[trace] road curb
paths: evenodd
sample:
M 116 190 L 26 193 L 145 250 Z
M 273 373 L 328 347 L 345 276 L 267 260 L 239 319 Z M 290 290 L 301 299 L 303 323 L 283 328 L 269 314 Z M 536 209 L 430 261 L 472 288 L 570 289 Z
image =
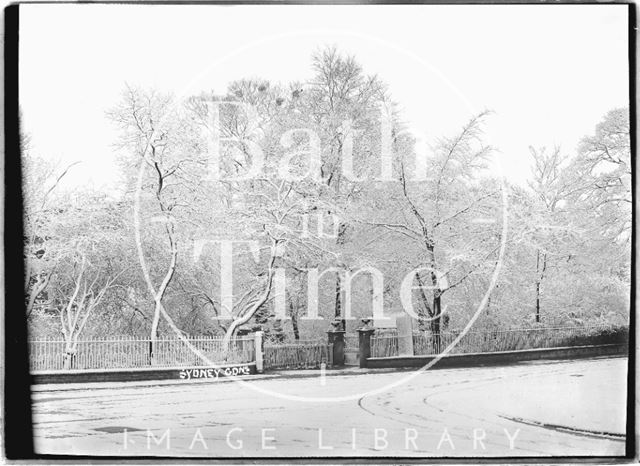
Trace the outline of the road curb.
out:
M 241 379 L 247 382 L 259 380 L 281 380 L 305 378 L 319 378 L 323 376 L 321 370 L 315 369 L 311 370 L 282 370 L 252 375 L 240 378 L 232 377 L 226 377 L 218 379 L 183 379 L 132 381 L 94 382 L 90 383 L 80 382 L 70 382 L 58 384 L 35 384 L 31 386 L 32 393 L 74 391 L 85 390 L 89 388 L 99 390 L 118 388 L 142 388 L 165 387 L 205 384 L 230 383 Z M 354 376 L 370 374 L 385 374 L 412 371 L 416 368 L 404 367 L 368 368 L 347 367 L 342 369 L 331 369 L 324 371 L 324 377 L 337 377 Z M 607 355 L 605 356 L 595 356 L 579 359 L 606 359 L 623 357 L 627 355 Z M 455 370 L 463 369 L 466 367 L 440 367 L 436 365 L 430 369 Z M 543 361 L 550 363 L 570 360 L 569 359 L 548 359 Z M 534 361 L 516 361 L 509 365 L 529 364 Z M 476 365 L 475 367 L 491 367 L 491 365 Z

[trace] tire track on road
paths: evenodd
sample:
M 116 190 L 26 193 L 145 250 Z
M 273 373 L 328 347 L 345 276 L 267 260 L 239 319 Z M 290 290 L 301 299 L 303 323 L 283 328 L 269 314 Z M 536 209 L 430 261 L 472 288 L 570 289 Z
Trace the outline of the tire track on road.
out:
M 514 374 L 505 373 L 495 376 L 478 379 L 457 380 L 423 387 L 427 390 L 437 389 L 422 399 L 421 403 L 431 410 L 448 417 L 454 416 L 466 421 L 480 422 L 498 429 L 504 429 L 506 424 L 495 420 L 501 418 L 516 425 L 521 424 L 514 420 L 501 416 L 497 413 L 488 411 L 488 416 L 471 415 L 467 412 L 461 412 L 457 410 L 445 409 L 430 401 L 437 396 L 457 391 L 468 391 L 481 386 L 495 384 L 509 378 L 522 378 L 559 375 L 568 375 L 576 369 L 568 363 L 562 363 L 557 367 L 549 370 L 530 372 L 527 367 L 520 367 L 518 373 Z M 407 390 L 401 393 L 390 393 L 383 396 L 372 397 L 366 394 L 358 400 L 358 407 L 371 415 L 420 428 L 431 427 L 441 425 L 426 416 L 413 412 L 407 412 L 402 405 L 406 403 Z M 521 447 L 517 450 L 540 455 L 549 454 L 537 448 L 538 443 L 550 441 L 554 444 L 562 444 L 558 436 L 544 431 L 542 426 L 532 424 L 526 433 L 537 441 L 527 440 L 527 448 Z M 469 438 L 468 429 L 457 426 L 450 430 Z M 567 435 L 580 436 L 577 432 L 561 432 Z M 392 408 L 389 403 L 398 400 L 402 399 L 400 404 L 396 402 Z M 504 448 L 504 445 L 496 444 L 499 448 Z M 490 444 L 494 442 L 486 442 Z

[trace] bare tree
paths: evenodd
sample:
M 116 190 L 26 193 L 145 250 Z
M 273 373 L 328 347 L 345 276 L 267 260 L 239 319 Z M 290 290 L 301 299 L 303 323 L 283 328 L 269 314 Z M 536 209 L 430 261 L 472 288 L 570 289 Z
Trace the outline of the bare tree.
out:
M 85 327 L 89 318 L 100 303 L 109 289 L 113 286 L 117 276 L 103 281 L 101 271 L 97 271 L 92 274 L 89 269 L 90 265 L 86 256 L 83 252 L 78 252 L 79 257 L 73 269 L 70 283 L 72 287 L 67 290 L 62 290 L 62 295 L 70 297 L 59 313 L 61 328 L 65 341 L 65 352 L 64 369 L 72 369 L 73 359 L 77 349 L 78 339 Z
M 577 155 L 571 168 L 575 175 L 583 181 L 584 189 L 579 194 L 578 202 L 585 206 L 585 211 L 597 213 L 602 219 L 602 233 L 615 240 L 622 239 L 629 242 L 631 227 L 631 207 L 632 201 L 630 124 L 628 108 L 617 108 L 608 112 L 596 127 L 594 134 L 583 138 L 579 146 Z
M 57 164 L 34 155 L 29 147 L 28 136 L 23 136 L 21 143 L 24 167 L 24 181 L 23 185 L 25 204 L 25 281 L 26 315 L 28 319 L 31 315 L 37 300 L 47 288 L 55 271 L 55 247 L 50 247 L 48 243 L 51 238 L 52 223 L 55 223 L 55 215 L 50 207 L 51 202 L 58 187 L 71 168 L 80 162 L 72 163 L 60 170 Z
M 118 125 L 122 131 L 119 147 L 126 151 L 124 163 L 128 173 L 136 172 L 130 169 L 138 165 L 138 176 L 136 180 L 130 179 L 131 187 L 136 190 L 134 208 L 135 238 L 144 277 L 154 302 L 154 309 L 150 327 L 151 354 L 153 354 L 159 330 L 160 318 L 163 308 L 163 301 L 176 271 L 179 251 L 179 240 L 176 228 L 176 207 L 188 207 L 189 203 L 185 197 L 192 192 L 190 186 L 189 171 L 198 161 L 183 153 L 186 143 L 185 136 L 189 131 L 186 120 L 178 115 L 178 109 L 171 96 L 158 94 L 152 91 L 146 92 L 127 86 L 120 104 L 108 112 L 108 117 Z M 142 243 L 141 204 L 141 197 L 150 192 L 156 206 L 146 205 L 153 210 L 145 219 L 161 223 L 164 234 L 164 239 L 168 244 L 169 258 L 158 287 L 154 286 Z M 150 169 L 151 177 L 145 177 L 146 169 Z
M 420 288 L 419 298 L 423 308 L 421 313 L 427 319 L 439 349 L 439 335 L 448 318 L 444 317 L 442 300 L 444 296 L 475 274 L 483 273 L 496 256 L 500 244 L 498 232 L 479 223 L 474 223 L 474 219 L 495 216 L 499 207 L 496 203 L 500 198 L 498 185 L 490 180 L 477 179 L 491 149 L 481 142 L 481 125 L 486 112 L 471 119 L 456 136 L 440 140 L 429 160 L 429 175 L 426 180 L 418 181 L 409 179 L 407 175 L 408 158 L 413 155 L 411 141 L 395 148 L 399 162 L 398 190 L 380 193 L 384 196 L 399 200 L 386 211 L 386 217 L 363 222 L 392 232 L 398 239 L 402 238 L 415 254 L 412 267 L 427 269 L 416 273 L 416 280 Z
M 547 152 L 546 148 L 536 149 L 530 146 L 530 151 L 534 161 L 533 172 L 533 178 L 529 185 L 537 197 L 538 205 L 531 207 L 533 211 L 529 213 L 535 219 L 537 231 L 535 297 L 535 320 L 538 324 L 541 320 L 541 288 L 551 258 L 562 254 L 553 246 L 558 244 L 558 229 L 554 227 L 558 222 L 556 218 L 558 211 L 563 208 L 572 196 L 584 190 L 584 182 L 574 176 L 568 169 L 570 162 L 570 157 L 562 154 L 561 149 L 556 146 L 552 151 Z M 562 231 L 567 232 L 566 228 Z
M 360 183 L 343 174 L 344 151 L 349 145 L 355 159 L 361 164 L 361 175 L 372 176 L 373 160 L 379 160 L 381 108 L 390 103 L 386 94 L 386 86 L 374 75 L 367 77 L 354 57 L 340 54 L 336 47 L 325 47 L 314 54 L 312 58 L 315 75 L 309 87 L 308 92 L 311 117 L 310 121 L 320 134 L 323 148 L 321 172 L 323 180 L 329 188 L 330 203 L 333 207 L 325 211 L 326 215 L 339 214 L 345 210 L 358 191 Z M 343 331 L 346 324 L 343 318 L 343 302 L 345 298 L 339 272 L 335 279 L 335 318 L 341 321 Z M 346 234 L 349 227 L 347 220 L 344 216 L 338 226 L 335 240 L 337 248 L 342 248 L 347 240 Z M 340 262 L 338 266 L 348 269 L 348 264 Z M 354 140 L 357 131 L 359 141 Z

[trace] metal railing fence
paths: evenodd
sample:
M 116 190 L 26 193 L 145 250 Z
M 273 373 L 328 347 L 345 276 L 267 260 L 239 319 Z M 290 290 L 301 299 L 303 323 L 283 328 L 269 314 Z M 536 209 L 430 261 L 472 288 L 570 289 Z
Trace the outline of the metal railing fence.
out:
M 471 331 L 464 335 L 452 349 L 450 354 L 481 353 L 518 350 L 525 349 L 539 349 L 560 347 L 623 342 L 627 340 L 628 328 L 624 327 L 594 326 L 579 327 L 520 328 L 516 329 L 477 331 Z M 436 355 L 442 353 L 462 332 L 442 332 L 436 335 L 429 332 L 421 332 L 412 334 L 414 355 Z M 386 357 L 398 355 L 398 337 L 396 333 L 372 337 L 371 348 L 373 357 Z
M 313 340 L 299 340 L 295 342 L 272 344 L 265 344 L 263 360 L 265 369 L 306 369 L 319 368 L 323 362 L 328 366 L 332 365 L 333 347 L 325 341 Z
M 201 366 L 207 363 L 198 356 L 179 337 L 164 337 L 157 339 L 152 354 L 151 349 L 151 340 L 122 337 L 106 337 L 104 338 L 89 338 L 78 341 L 75 353 L 68 353 L 65 341 L 44 339 L 29 341 L 29 349 L 30 367 L 32 371 L 46 370 L 127 368 Z M 231 341 L 228 352 L 223 349 L 222 338 L 217 337 L 199 336 L 188 338 L 188 341 L 211 361 L 217 364 L 226 363 L 246 363 L 255 361 L 255 343 L 253 337 L 238 338 Z

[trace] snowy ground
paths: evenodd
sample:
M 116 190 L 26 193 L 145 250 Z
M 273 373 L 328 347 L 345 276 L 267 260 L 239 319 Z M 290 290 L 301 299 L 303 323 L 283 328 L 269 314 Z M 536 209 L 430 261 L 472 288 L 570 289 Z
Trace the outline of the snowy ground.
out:
M 525 363 L 511 366 L 427 371 L 390 389 L 368 394 L 364 393 L 401 380 L 412 372 L 393 372 L 299 378 L 277 377 L 253 379 L 248 386 L 234 381 L 184 382 L 160 385 L 123 384 L 94 384 L 90 389 L 60 390 L 56 387 L 41 387 L 33 394 L 35 439 L 37 452 L 53 454 L 240 457 L 303 456 L 387 456 L 404 457 L 475 456 L 624 455 L 627 358 L 592 359 L 592 360 Z M 323 397 L 343 400 L 307 401 Z

